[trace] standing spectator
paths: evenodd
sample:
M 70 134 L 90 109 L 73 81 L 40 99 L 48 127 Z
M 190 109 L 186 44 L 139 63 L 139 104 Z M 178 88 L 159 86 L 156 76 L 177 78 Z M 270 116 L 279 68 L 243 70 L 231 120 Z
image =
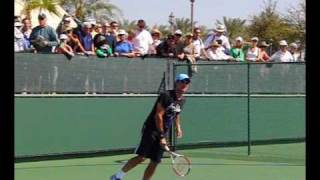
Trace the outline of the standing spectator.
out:
M 166 40 L 159 44 L 157 47 L 156 51 L 158 56 L 163 57 L 175 57 L 176 55 L 176 50 L 175 52 L 176 47 L 174 37 L 174 35 L 170 34 L 169 34 L 166 39 Z
M 289 47 L 289 52 L 291 53 L 293 57 L 293 61 L 296 62 L 301 61 L 301 54 L 298 49 L 298 45 L 296 43 L 292 43 L 289 45 L 290 49 Z
M 129 29 L 127 33 L 128 35 L 127 40 L 131 43 L 133 44 L 133 39 L 135 38 L 135 34 L 134 30 L 130 29 Z
M 222 51 L 219 49 L 220 45 L 217 41 L 214 41 L 212 45 L 210 47 L 209 45 L 210 50 L 209 48 L 207 52 L 209 60 L 233 60 L 235 59 L 231 56 L 227 55 Z
M 280 62 L 293 62 L 293 58 L 294 59 L 291 53 L 287 50 L 288 46 L 287 42 L 285 40 L 281 40 L 280 42 L 279 40 L 280 49 L 271 56 L 269 61 Z
M 47 25 L 47 18 L 46 14 L 42 14 L 44 13 L 38 15 L 39 25 L 32 29 L 31 36 L 30 34 L 30 39 L 32 44 L 35 48 L 37 52 L 47 53 L 51 53 L 53 51 L 53 47 L 57 46 L 58 44 L 58 40 L 57 35 L 55 31 L 51 26 Z
M 77 36 L 79 37 L 80 42 L 85 50 L 87 54 L 94 54 L 94 46 L 93 39 L 92 35 L 90 31 L 91 31 L 91 27 L 92 27 L 90 23 L 88 22 L 84 22 L 83 25 L 82 30 L 77 32 Z
M 230 55 L 237 61 L 239 61 L 244 62 L 245 60 L 245 53 L 243 47 L 243 38 L 239 36 L 235 39 L 235 43 L 234 47 L 232 47 L 230 51 Z
M 20 52 L 24 50 L 24 36 L 22 32 L 20 30 L 22 26 L 22 23 L 18 22 L 15 22 L 14 25 L 15 26 L 14 29 L 14 51 L 16 52 Z
M 247 49 L 246 56 L 246 60 L 251 62 L 255 62 L 259 60 L 260 48 L 258 46 L 258 41 L 259 41 L 258 37 L 254 37 L 252 38 L 251 39 L 251 46 L 248 48 Z
M 183 32 L 179 29 L 175 31 L 174 36 L 175 44 L 183 44 L 184 42 L 182 38 L 183 33 L 181 33 Z
M 73 50 L 73 51 L 77 53 L 77 54 L 88 55 L 86 51 L 83 47 L 77 35 L 73 33 L 73 29 L 72 27 L 68 27 L 68 29 L 67 27 L 63 33 L 64 35 L 65 33 L 68 37 L 68 39 L 67 43 Z
M 197 72 L 197 69 L 195 65 L 193 65 L 194 64 L 196 63 L 195 52 L 195 47 L 192 42 L 193 42 L 193 34 L 191 33 L 187 33 L 185 36 L 185 40 L 184 45 L 182 49 L 178 48 L 177 51 L 177 56 L 178 60 L 182 61 L 186 60 L 190 63 L 192 64 L 192 67 L 191 67 L 193 72 Z
M 161 32 L 157 29 L 153 29 L 151 33 L 151 34 L 153 41 L 153 42 L 150 47 L 149 50 L 148 54 L 155 55 L 157 54 L 156 50 L 157 46 L 163 41 L 160 40 L 161 36 Z
M 23 22 L 23 26 L 21 30 L 22 34 L 23 32 L 24 38 L 24 49 L 27 50 L 25 49 L 29 49 L 31 48 L 31 44 L 30 37 L 32 30 L 32 26 L 31 22 L 29 18 L 25 18 L 21 21 Z
M 270 58 L 267 52 L 266 53 L 266 48 L 270 46 L 265 42 L 267 41 L 262 41 L 260 45 L 259 44 L 260 52 L 258 61 L 267 62 L 268 62 L 268 61 Z
M 65 16 L 62 21 L 61 24 L 60 22 L 57 28 L 57 32 L 58 36 L 63 33 L 66 29 L 71 27 L 71 19 L 72 21 L 71 17 L 67 16 Z
M 228 37 L 227 37 L 224 35 L 225 31 L 225 26 L 221 24 L 220 23 L 214 31 L 214 34 L 207 36 L 209 37 L 205 40 L 204 44 L 206 49 L 208 49 L 209 46 L 215 41 L 219 38 L 220 38 L 222 42 L 221 45 L 226 51 L 228 53 L 231 48 Z
M 104 39 L 103 41 L 105 41 L 110 47 L 112 51 L 113 54 L 116 45 L 117 39 L 117 38 L 112 35 L 111 35 L 110 31 L 110 27 L 109 23 L 105 22 L 102 26 L 101 32 L 100 32 L 94 36 L 93 42 L 94 40 L 94 46 L 97 47 L 99 42 L 97 41 L 101 41 L 99 40 Z
M 138 56 L 142 55 L 142 56 L 147 54 L 153 42 L 153 40 L 151 36 L 150 32 L 145 29 L 146 24 L 144 20 L 140 19 L 137 23 L 138 28 L 135 34 L 135 38 L 133 40 L 133 45 L 134 51 Z
M 110 30 L 110 34 L 116 38 L 118 38 L 118 35 L 119 25 L 116 21 L 112 21 L 110 24 L 111 29 Z M 118 39 L 117 40 L 118 42 Z
M 196 59 L 199 59 L 204 56 L 206 60 L 208 58 L 207 53 L 206 53 L 204 44 L 201 38 L 201 29 L 197 27 L 195 29 L 194 27 L 193 38 L 193 44 L 195 47 L 195 55 Z
M 72 47 L 67 44 L 68 38 L 69 37 L 65 34 L 60 34 L 59 38 L 60 40 L 60 42 L 57 48 L 56 47 L 56 52 L 60 54 L 64 54 L 69 58 L 67 59 L 71 59 L 74 55 L 74 53 Z
M 118 31 L 119 40 L 116 45 L 115 49 L 115 53 L 113 53 L 117 56 L 118 56 L 135 57 L 135 53 L 133 51 L 133 47 L 131 43 L 126 40 L 127 33 L 125 32 L 126 31 L 121 29 L 121 30 Z

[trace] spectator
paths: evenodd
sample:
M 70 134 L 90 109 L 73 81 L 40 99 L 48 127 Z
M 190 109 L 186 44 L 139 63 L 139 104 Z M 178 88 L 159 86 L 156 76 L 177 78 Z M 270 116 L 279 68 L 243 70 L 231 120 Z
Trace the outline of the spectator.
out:
M 166 40 L 159 44 L 156 49 L 157 55 L 161 57 L 172 57 L 176 56 L 176 50 L 175 52 L 176 47 L 174 37 L 174 35 L 169 34 L 166 39 Z
M 93 26 L 92 27 L 92 33 L 91 31 L 92 37 L 93 37 L 97 36 L 96 35 L 101 33 L 102 31 L 102 25 L 98 23 Z
M 94 46 L 93 39 L 92 35 L 90 31 L 91 31 L 91 27 L 92 27 L 90 23 L 88 22 L 84 22 L 83 25 L 82 30 L 77 32 L 77 35 L 80 41 L 80 42 L 87 54 L 94 54 Z
M 231 48 L 230 53 L 230 55 L 235 59 L 233 60 L 244 62 L 245 60 L 245 53 L 243 47 L 243 38 L 239 36 L 235 39 L 236 43 L 235 41 L 235 46 Z
M 135 38 L 135 34 L 134 30 L 130 29 L 129 29 L 127 33 L 128 35 L 127 39 L 132 45 L 133 43 L 133 39 Z
M 228 54 L 230 49 L 231 49 L 230 44 L 228 38 L 224 35 L 225 31 L 225 26 L 221 24 L 220 23 L 214 31 L 214 34 L 207 36 L 209 37 L 205 40 L 204 44 L 206 49 L 207 50 L 210 45 L 219 38 L 221 39 L 222 43 L 221 42 L 221 47 L 223 47 L 226 51 Z
M 227 55 L 222 51 L 219 48 L 221 45 L 216 41 L 215 40 L 211 46 L 209 46 L 208 52 L 207 50 L 209 60 L 233 60 L 235 59 L 231 56 Z
M 15 26 L 14 29 L 14 51 L 16 52 L 20 52 L 24 50 L 24 36 L 22 32 L 20 30 L 23 24 L 19 22 L 15 22 L 14 25 Z
M 58 44 L 58 40 L 57 35 L 55 31 L 51 26 L 47 25 L 47 15 L 42 13 L 38 15 L 39 25 L 32 29 L 31 35 L 30 36 L 30 40 L 32 44 L 35 48 L 37 52 L 48 53 L 54 52 L 53 51 L 53 47 L 57 46 Z
M 258 45 L 258 41 L 259 41 L 258 37 L 254 37 L 252 38 L 251 39 L 251 46 L 247 48 L 246 56 L 246 60 L 248 61 L 255 62 L 259 60 L 260 49 L 259 49 Z
M 86 51 L 83 47 L 79 39 L 76 34 L 73 33 L 73 29 L 72 27 L 68 27 L 68 29 L 67 27 L 63 33 L 64 35 L 65 33 L 68 37 L 68 39 L 67 44 L 74 50 L 72 51 L 78 53 L 76 54 L 88 55 Z
M 124 29 L 123 31 L 122 29 L 118 31 L 118 36 L 119 40 L 116 45 L 115 49 L 115 53 L 113 53 L 117 56 L 135 57 L 135 53 L 133 52 L 133 48 L 132 44 L 128 42 L 126 38 L 127 34 Z
M 259 44 L 260 52 L 258 61 L 267 62 L 270 58 L 267 52 L 266 53 L 266 48 L 270 46 L 265 42 L 267 41 L 262 41 L 260 45 Z
M 23 22 L 23 26 L 21 30 L 22 34 L 23 32 L 24 40 L 24 50 L 31 49 L 31 45 L 30 36 L 32 31 L 32 27 L 31 22 L 29 18 L 25 18 L 21 21 Z
M 201 38 L 201 29 L 199 28 L 194 28 L 193 37 L 193 44 L 195 47 L 195 55 L 196 59 L 199 59 L 204 56 L 206 60 L 208 58 L 207 53 L 206 53 L 204 44 Z
M 157 46 L 163 41 L 160 40 L 161 36 L 161 32 L 157 29 L 153 29 L 151 33 L 151 34 L 153 41 L 153 42 L 150 47 L 149 50 L 148 54 L 155 55 L 157 54 L 156 50 Z
M 96 50 L 97 57 L 102 58 L 108 57 L 112 55 L 112 50 L 110 46 L 105 42 L 107 41 L 104 41 L 104 44 L 99 45 Z
M 61 24 L 60 22 L 57 28 L 57 34 L 59 35 L 63 33 L 66 29 L 71 27 L 71 19 L 72 21 L 71 17 L 67 16 L 65 16 L 62 21 Z
M 280 62 L 293 62 L 293 58 L 294 59 L 291 53 L 287 50 L 288 46 L 287 42 L 285 40 L 281 40 L 280 42 L 279 40 L 280 49 L 271 56 L 269 61 Z
M 151 36 L 150 32 L 148 32 L 145 28 L 146 24 L 144 20 L 140 19 L 137 24 L 138 28 L 135 34 L 135 38 L 133 40 L 133 45 L 134 51 L 138 56 L 142 55 L 146 55 L 148 52 L 153 42 L 153 40 Z
M 183 44 L 184 42 L 182 38 L 182 34 L 183 34 L 181 30 L 179 30 L 179 29 L 175 31 L 174 36 L 175 44 Z
M 116 45 L 117 39 L 116 37 L 115 39 L 115 37 L 111 35 L 110 30 L 110 26 L 108 22 L 107 24 L 107 22 L 102 25 L 101 32 L 100 32 L 94 36 L 93 43 L 94 41 L 94 46 L 97 47 L 99 43 L 98 41 L 101 41 L 101 39 L 105 39 L 104 40 L 110 47 L 112 51 L 113 54 Z
M 293 57 L 293 61 L 296 62 L 301 61 L 301 54 L 298 49 L 298 45 L 296 43 L 292 43 L 289 45 L 290 49 L 289 47 L 289 52 L 291 53 Z
M 66 55 L 69 58 L 67 59 L 71 59 L 74 55 L 74 53 L 72 47 L 67 44 L 68 38 L 69 37 L 65 34 L 60 34 L 60 37 L 59 35 L 60 42 L 57 48 L 56 47 L 56 51 L 57 53 Z
M 112 21 L 110 24 L 111 29 L 110 30 L 110 34 L 116 38 L 118 38 L 118 35 L 119 25 L 116 21 Z M 118 42 L 118 39 L 117 40 Z
M 185 38 L 184 45 L 182 49 L 179 46 L 177 49 L 177 58 L 182 61 L 186 60 L 190 63 L 192 64 L 192 67 L 191 67 L 193 72 L 197 72 L 197 69 L 195 65 L 193 65 L 194 64 L 196 63 L 195 54 L 195 47 L 192 42 L 193 42 L 193 34 L 191 33 L 187 33 L 185 36 Z

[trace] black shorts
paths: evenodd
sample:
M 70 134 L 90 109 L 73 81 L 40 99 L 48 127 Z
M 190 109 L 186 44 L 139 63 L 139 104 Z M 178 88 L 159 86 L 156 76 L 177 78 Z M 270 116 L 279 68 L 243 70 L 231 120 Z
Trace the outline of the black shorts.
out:
M 150 158 L 152 162 L 160 163 L 163 156 L 164 151 L 160 146 L 160 140 L 158 136 L 157 137 L 157 132 L 144 130 L 142 133 L 142 135 L 140 143 L 135 152 L 136 154 L 141 155 L 147 158 Z

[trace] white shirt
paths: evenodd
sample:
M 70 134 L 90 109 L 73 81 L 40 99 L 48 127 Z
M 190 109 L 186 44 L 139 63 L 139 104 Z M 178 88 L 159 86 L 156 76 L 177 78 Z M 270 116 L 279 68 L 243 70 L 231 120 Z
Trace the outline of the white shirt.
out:
M 151 34 L 147 30 L 143 29 L 142 31 L 137 31 L 135 36 L 133 40 L 133 48 L 138 51 L 142 54 L 147 54 L 151 45 L 152 45 L 153 41 Z
M 222 44 L 221 44 L 225 49 L 230 50 L 231 48 L 228 38 L 225 36 L 224 35 L 218 36 L 214 34 L 209 36 L 208 37 L 205 41 L 204 44 L 205 48 L 206 48 L 212 44 L 215 40 L 220 39 L 222 40 Z
M 249 61 L 256 61 L 257 57 L 258 59 L 259 53 L 259 49 L 257 46 L 255 49 L 249 48 L 246 55 L 246 59 Z
M 192 41 L 194 42 L 192 42 L 195 48 L 195 57 L 200 57 L 201 53 L 201 49 L 204 49 L 205 47 L 203 42 L 200 38 L 198 39 Z
M 288 51 L 282 52 L 284 51 L 279 50 L 270 57 L 270 61 L 279 62 L 294 62 L 293 59 L 294 59 L 291 53 Z
M 207 53 L 210 60 L 226 60 L 231 59 L 231 57 L 227 55 L 222 51 L 220 49 L 212 50 L 214 49 L 211 49 L 207 50 Z

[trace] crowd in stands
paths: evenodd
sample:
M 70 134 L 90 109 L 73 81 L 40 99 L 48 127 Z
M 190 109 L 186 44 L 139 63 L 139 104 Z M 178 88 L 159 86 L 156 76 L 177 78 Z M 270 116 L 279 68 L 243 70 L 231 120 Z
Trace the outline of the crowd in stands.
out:
M 293 62 L 304 61 L 304 56 L 299 49 L 298 45 L 294 42 L 288 45 L 285 39 L 279 42 L 279 50 L 272 54 L 268 54 L 267 48 L 271 45 L 264 41 L 260 41 L 258 37 L 253 37 L 247 42 L 240 36 L 231 41 L 225 34 L 226 30 L 224 25 L 218 25 L 211 34 L 206 37 L 201 36 L 201 29 L 196 26 L 192 32 L 184 34 L 179 29 L 166 37 L 162 37 L 162 33 L 157 29 L 152 29 L 150 33 L 146 28 L 146 22 L 140 18 L 137 23 L 137 29 L 133 30 L 131 29 L 127 30 L 119 28 L 119 24 L 116 21 L 99 23 L 93 22 L 82 22 L 71 16 L 65 16 L 55 31 L 48 23 L 46 14 L 43 13 L 38 15 L 39 25 L 32 28 L 30 19 L 25 18 L 21 21 L 15 19 L 15 39 L 14 43 L 15 47 L 15 52 L 52 53 L 59 53 L 64 54 L 70 58 L 76 55 L 95 55 L 100 58 L 120 56 L 128 57 L 151 56 L 176 58 L 182 61 L 187 61 L 194 63 L 199 60 L 218 60 L 249 62 Z M 73 28 L 69 25 L 72 19 L 77 23 L 77 27 Z

